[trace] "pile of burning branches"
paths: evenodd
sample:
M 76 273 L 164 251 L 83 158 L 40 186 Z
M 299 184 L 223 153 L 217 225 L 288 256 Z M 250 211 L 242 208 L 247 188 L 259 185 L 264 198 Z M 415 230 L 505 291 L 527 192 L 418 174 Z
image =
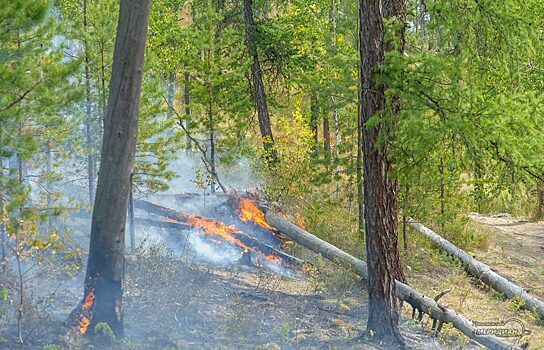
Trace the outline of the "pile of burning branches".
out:
M 307 270 L 307 263 L 282 251 L 282 247 L 286 237 L 266 222 L 264 214 L 250 199 L 236 196 L 231 196 L 227 202 L 228 208 L 222 210 L 230 212 L 229 219 L 233 224 L 229 225 L 219 220 L 193 214 L 188 214 L 143 200 L 135 200 L 135 208 L 148 214 L 145 218 L 140 216 L 136 218 L 137 224 L 158 227 L 170 230 L 175 234 L 187 235 L 191 233 L 195 233 L 208 242 L 218 245 L 227 245 L 241 251 L 240 263 L 270 270 L 285 276 L 295 276 Z

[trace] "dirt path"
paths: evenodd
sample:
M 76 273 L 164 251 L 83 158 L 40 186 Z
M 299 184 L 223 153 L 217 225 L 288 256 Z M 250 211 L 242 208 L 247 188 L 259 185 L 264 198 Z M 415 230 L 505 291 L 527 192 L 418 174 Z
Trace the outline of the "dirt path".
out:
M 540 298 L 544 298 L 544 223 L 531 222 L 523 219 L 514 218 L 507 214 L 488 215 L 472 214 L 471 217 L 475 222 L 487 225 L 494 229 L 494 234 L 490 235 L 489 251 L 478 254 L 477 258 L 489 265 L 500 274 L 504 276 L 533 293 Z

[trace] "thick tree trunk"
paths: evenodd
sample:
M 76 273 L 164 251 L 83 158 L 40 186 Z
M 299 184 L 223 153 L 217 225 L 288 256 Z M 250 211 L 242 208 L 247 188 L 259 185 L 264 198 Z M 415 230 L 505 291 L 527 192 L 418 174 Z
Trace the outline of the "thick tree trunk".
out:
M 122 281 L 124 269 L 125 230 L 126 215 L 130 188 L 130 176 L 132 172 L 137 137 L 141 83 L 143 71 L 145 44 L 150 10 L 150 0 L 121 0 L 119 19 L 116 38 L 106 118 L 96 196 L 93 212 L 88 262 L 84 286 L 84 301 L 92 300 L 90 327 L 91 333 L 97 323 L 106 322 L 118 337 L 123 335 L 122 295 L 123 291 Z
M 523 288 L 516 285 L 498 274 L 487 265 L 477 260 L 436 233 L 423 225 L 414 220 L 410 220 L 408 223 L 411 228 L 422 234 L 429 239 L 437 246 L 452 256 L 460 260 L 467 268 L 469 273 L 497 291 L 503 293 L 509 298 L 514 298 L 519 297 L 523 299 L 527 308 L 539 314 L 544 319 L 544 302 L 526 292 Z
M 414 311 L 418 311 L 420 315 L 427 314 L 433 319 L 433 330 L 439 332 L 442 327 L 443 323 L 450 323 L 468 337 L 485 346 L 490 349 L 499 350 L 521 350 L 521 348 L 505 341 L 492 335 L 479 334 L 477 329 L 471 321 L 459 313 L 440 304 L 435 300 L 423 295 L 404 283 L 397 280 L 395 294 L 398 299 L 411 305 Z M 271 210 L 266 210 L 265 217 L 267 222 L 296 242 L 315 252 L 337 264 L 351 269 L 365 280 L 369 280 L 369 273 L 367 264 L 363 261 L 345 252 L 333 245 L 313 235 L 285 219 Z
M 366 248 L 368 267 L 369 314 L 367 328 L 378 340 L 392 344 L 402 344 L 403 340 L 398 327 L 399 314 L 396 307 L 395 288 L 395 279 L 403 280 L 398 249 L 397 214 L 397 183 L 391 178 L 392 162 L 388 158 L 387 142 L 379 141 L 380 137 L 390 137 L 386 121 L 382 116 L 380 121 L 371 127 L 366 127 L 367 122 L 378 113 L 382 113 L 386 110 L 385 86 L 376 82 L 376 75 L 380 65 L 384 62 L 384 55 L 387 44 L 384 39 L 385 32 L 383 19 L 396 13 L 395 9 L 403 6 L 402 0 L 360 0 L 360 47 L 361 63 L 360 67 L 361 91 L 361 120 L 363 131 L 364 191 Z
M 252 61 L 251 70 L 254 90 L 258 113 L 259 124 L 264 150 L 269 161 L 272 163 L 279 161 L 278 155 L 275 146 L 267 103 L 261 68 L 255 38 L 255 27 L 253 11 L 253 0 L 244 0 L 244 15 L 246 31 L 246 41 Z

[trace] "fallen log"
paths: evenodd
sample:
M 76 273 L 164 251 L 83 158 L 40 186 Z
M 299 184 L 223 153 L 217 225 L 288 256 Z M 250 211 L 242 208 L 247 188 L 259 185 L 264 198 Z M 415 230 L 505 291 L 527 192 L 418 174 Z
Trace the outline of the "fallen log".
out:
M 262 242 L 232 226 L 228 226 L 220 222 L 214 220 L 186 214 L 143 200 L 135 200 L 135 208 L 157 215 L 167 218 L 163 223 L 152 222 L 150 218 L 145 222 L 156 226 L 162 225 L 162 227 L 177 228 L 177 224 L 182 225 L 178 229 L 196 228 L 200 228 L 205 235 L 211 238 L 217 238 L 235 245 L 247 252 L 251 251 L 254 255 L 263 259 L 270 263 L 278 264 L 286 268 L 292 269 L 296 271 L 304 272 L 307 263 L 300 259 L 285 253 L 280 250 Z
M 412 306 L 414 312 L 417 310 L 421 318 L 424 313 L 428 314 L 433 320 L 433 329 L 439 332 L 444 323 L 450 323 L 469 338 L 493 350 L 520 350 L 523 348 L 505 341 L 493 335 L 481 334 L 469 319 L 453 310 L 442 305 L 437 302 L 440 295 L 435 300 L 423 295 L 402 282 L 396 281 L 396 296 L 401 302 L 406 302 Z M 267 222 L 272 226 L 276 228 L 296 242 L 334 262 L 349 266 L 351 268 L 364 279 L 368 278 L 367 266 L 365 262 L 345 252 L 331 244 L 313 235 L 292 223 L 279 215 L 272 210 L 266 210 L 265 217 Z
M 171 220 L 166 221 L 164 220 L 148 218 L 135 217 L 135 222 L 137 225 L 148 226 L 176 231 L 189 230 L 193 228 L 191 226 L 183 223 Z
M 462 262 L 467 269 L 469 273 L 490 287 L 497 291 L 505 294 L 507 298 L 513 298 L 520 297 L 524 300 L 526 308 L 537 313 L 544 319 L 544 302 L 531 295 L 521 287 L 513 283 L 504 277 L 495 272 L 487 265 L 479 261 L 470 255 L 436 233 L 415 220 L 409 218 L 408 224 L 411 228 L 428 238 L 437 246 Z

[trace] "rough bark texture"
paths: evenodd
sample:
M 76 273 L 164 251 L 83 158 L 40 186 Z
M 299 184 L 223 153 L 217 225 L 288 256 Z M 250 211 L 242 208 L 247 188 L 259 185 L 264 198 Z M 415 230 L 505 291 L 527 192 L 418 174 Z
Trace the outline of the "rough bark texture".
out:
M 130 185 L 130 175 L 132 171 L 137 135 L 140 96 L 144 59 L 145 44 L 150 8 L 150 0 L 122 0 L 117 31 L 105 126 L 97 188 L 93 212 L 88 262 L 84 287 L 84 300 L 91 292 L 95 295 L 92 311 L 91 323 L 89 329 L 91 333 L 98 322 L 107 322 L 117 336 L 123 336 L 122 292 L 123 293 L 122 281 L 124 269 L 125 225 Z
M 413 309 L 421 313 L 427 314 L 433 319 L 439 322 L 438 327 L 444 323 L 450 323 L 468 337 L 485 346 L 490 349 L 499 350 L 520 350 L 521 348 L 515 345 L 496 337 L 497 336 L 479 334 L 473 323 L 463 315 L 459 314 L 454 310 L 446 307 L 440 304 L 435 300 L 423 295 L 407 285 L 399 281 L 395 281 L 396 288 L 395 291 L 396 298 L 411 305 Z M 369 271 L 365 262 L 341 250 L 335 246 L 313 235 L 285 219 L 271 210 L 266 210 L 265 217 L 268 223 L 298 243 L 332 261 L 343 266 L 348 267 L 364 279 L 369 280 Z
M 384 40 L 385 31 L 383 19 L 397 13 L 404 6 L 402 0 L 360 0 L 360 38 L 361 119 L 363 130 L 364 190 L 366 250 L 368 263 L 369 318 L 368 316 L 367 330 L 372 332 L 378 340 L 393 344 L 402 344 L 403 340 L 398 327 L 399 316 L 396 308 L 395 287 L 395 279 L 403 280 L 398 251 L 397 212 L 397 183 L 389 176 L 393 166 L 388 158 L 386 142 L 381 142 L 378 138 L 388 137 L 391 130 L 387 130 L 387 126 L 382 114 L 386 109 L 385 86 L 376 82 L 376 76 L 379 72 L 379 67 L 384 61 L 384 55 L 389 45 Z M 370 128 L 365 125 L 376 114 L 381 119 Z
M 255 27 L 253 11 L 253 0 L 244 0 L 244 15 L 246 31 L 246 41 L 252 60 L 251 71 L 254 90 L 258 113 L 258 118 L 261 135 L 264 149 L 268 157 L 271 162 L 276 162 L 279 160 L 273 136 L 268 108 L 260 63 L 255 38 Z
M 436 233 L 423 225 L 412 219 L 410 219 L 408 223 L 411 228 L 427 237 L 437 246 L 452 256 L 458 259 L 466 266 L 469 273 L 477 278 L 497 291 L 503 293 L 509 298 L 514 298 L 519 297 L 524 300 L 526 308 L 537 313 L 544 319 L 544 302 L 531 295 L 521 287 L 511 282 L 507 279 L 494 272 L 489 266 L 477 260 Z

